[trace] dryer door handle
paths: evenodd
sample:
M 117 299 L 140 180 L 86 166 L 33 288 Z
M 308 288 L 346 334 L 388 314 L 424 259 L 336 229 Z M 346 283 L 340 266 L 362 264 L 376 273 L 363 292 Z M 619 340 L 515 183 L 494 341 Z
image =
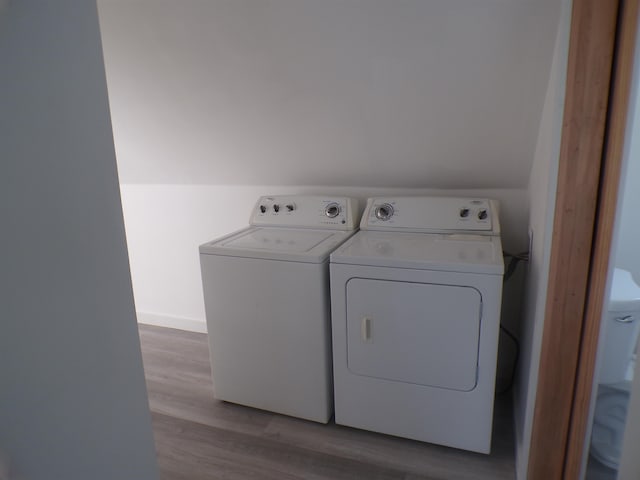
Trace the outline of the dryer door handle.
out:
M 372 342 L 372 320 L 368 317 L 363 317 L 361 321 L 361 334 L 363 342 L 368 343 Z
M 615 317 L 615 320 L 620 323 L 631 323 L 634 321 L 634 317 L 631 315 L 625 315 L 627 316 L 619 317 Z

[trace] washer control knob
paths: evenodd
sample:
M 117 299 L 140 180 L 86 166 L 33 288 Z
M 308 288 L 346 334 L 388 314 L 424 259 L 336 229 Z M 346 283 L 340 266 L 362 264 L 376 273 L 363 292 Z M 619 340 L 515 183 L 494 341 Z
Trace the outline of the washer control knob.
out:
M 461 208 L 459 214 L 460 218 L 467 218 L 470 212 L 468 208 Z
M 264 205 L 260 205 L 259 208 L 261 213 L 265 213 L 267 209 L 268 208 Z
M 487 210 L 483 209 L 478 212 L 478 219 L 483 220 L 487 219 L 488 215 Z
M 338 216 L 340 212 L 340 205 L 334 202 L 329 204 L 328 204 L 325 209 L 325 215 L 329 218 L 334 218 Z
M 293 204 L 287 204 L 286 206 L 286 210 L 289 212 L 291 212 L 295 209 L 295 205 Z
M 394 207 L 390 204 L 386 203 L 376 207 L 374 211 L 375 217 L 380 220 L 385 221 L 389 220 L 393 216 L 394 212 Z
M 279 212 L 280 208 L 281 207 L 277 204 L 274 204 L 273 207 L 274 211 L 277 213 Z

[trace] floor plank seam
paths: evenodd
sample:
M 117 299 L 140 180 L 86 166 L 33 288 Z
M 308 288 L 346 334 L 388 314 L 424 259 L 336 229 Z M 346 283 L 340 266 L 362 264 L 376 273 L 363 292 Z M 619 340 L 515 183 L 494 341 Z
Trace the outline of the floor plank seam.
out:
M 149 402 L 162 480 L 247 480 L 251 479 L 268 480 L 492 480 L 515 478 L 514 441 L 510 397 L 496 398 L 493 453 L 488 456 L 337 425 L 333 422 L 325 425 L 216 400 L 213 394 L 206 334 L 186 332 L 178 333 L 164 327 L 141 326 L 140 335 Z

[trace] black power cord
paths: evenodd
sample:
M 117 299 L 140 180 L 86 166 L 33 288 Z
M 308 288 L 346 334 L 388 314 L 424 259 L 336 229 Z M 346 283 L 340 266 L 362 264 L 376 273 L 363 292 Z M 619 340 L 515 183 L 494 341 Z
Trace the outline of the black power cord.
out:
M 501 324 L 500 329 L 513 341 L 515 349 L 513 364 L 509 382 L 506 387 L 496 393 L 499 395 L 503 394 L 509 391 L 513 386 L 517 370 L 518 360 L 519 362 L 520 348 L 519 342 L 516 337 L 516 336 Z
M 529 256 L 528 252 L 523 252 L 516 254 L 512 254 L 504 251 L 503 256 L 510 259 L 507 263 L 507 265 L 503 279 L 503 283 L 504 282 L 508 281 L 515 271 L 519 262 L 529 260 Z
M 516 336 L 507 328 L 501 323 L 500 326 L 500 330 L 506 334 L 513 342 L 515 349 L 513 364 L 509 382 L 505 388 L 497 392 L 498 395 L 508 392 L 513 386 L 519 360 L 520 352 L 520 344 Z M 503 279 L 503 283 L 506 283 L 513 275 L 520 261 L 528 261 L 529 257 L 528 252 L 523 252 L 516 254 L 511 254 L 507 252 L 504 252 L 504 257 L 510 259 L 507 263 L 507 265 Z

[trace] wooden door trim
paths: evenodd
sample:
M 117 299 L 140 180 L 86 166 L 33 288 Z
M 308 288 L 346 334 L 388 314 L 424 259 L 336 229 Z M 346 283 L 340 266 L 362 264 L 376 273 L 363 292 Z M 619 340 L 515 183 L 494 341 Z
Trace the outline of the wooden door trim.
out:
M 582 338 L 565 464 L 564 478 L 571 479 L 579 478 L 588 428 L 589 413 L 602 315 L 605 302 L 605 291 L 618 201 L 620 178 L 628 121 L 629 105 L 633 73 L 640 0 L 624 0 L 621 5 L 611 99 L 605 140 L 606 146 L 602 163 L 600 192 L 598 202 L 593 253 L 591 262 Z
M 541 354 L 528 468 L 528 479 L 561 479 L 563 475 L 583 324 L 597 200 L 615 42 L 618 0 L 573 0 L 565 100 L 549 273 Z

